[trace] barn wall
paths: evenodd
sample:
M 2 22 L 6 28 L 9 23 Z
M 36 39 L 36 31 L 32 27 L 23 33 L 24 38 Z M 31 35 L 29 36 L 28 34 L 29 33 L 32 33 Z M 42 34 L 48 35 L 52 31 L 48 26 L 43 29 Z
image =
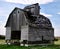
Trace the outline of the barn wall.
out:
M 30 27 L 29 28 L 28 39 L 30 41 L 42 41 L 42 34 L 39 29 L 40 28 Z
M 54 40 L 54 30 L 52 29 L 47 30 L 49 29 L 47 29 L 45 34 L 43 38 L 45 40 Z M 45 31 L 45 30 L 44 29 L 44 31 Z
M 21 30 L 21 26 L 22 22 L 21 23 L 22 19 L 21 17 L 22 17 L 21 13 L 22 11 L 18 9 L 17 9 L 11 14 L 13 15 L 12 18 L 12 31 L 17 31 Z M 19 11 L 19 12 L 18 13 L 18 11 Z
M 26 19 L 26 15 L 25 17 L 24 11 L 23 11 L 19 9 L 15 10 L 12 14 L 13 15 L 12 18 L 12 31 L 17 31 L 21 30 L 21 25 L 26 25 L 27 20 Z
M 17 20 L 17 17 L 16 10 L 10 15 L 12 15 L 12 19 L 11 23 L 12 21 L 11 25 L 12 23 L 11 29 L 12 31 L 17 30 L 17 25 L 16 27 L 17 22 L 16 24 Z
M 54 30 L 52 29 L 43 29 L 45 28 L 41 29 L 41 28 L 29 27 L 29 31 L 28 36 L 29 41 L 37 41 L 50 40 L 54 40 Z
M 19 27 L 26 25 L 27 21 L 25 14 L 25 12 L 19 9 L 17 11 L 17 15 L 19 16 L 18 19 L 19 17 L 19 21 L 18 24 L 19 22 Z
M 28 25 L 24 26 L 21 26 L 21 40 L 28 40 Z
M 5 39 L 8 40 L 12 39 L 11 38 L 11 28 L 10 27 L 6 27 L 6 35 Z

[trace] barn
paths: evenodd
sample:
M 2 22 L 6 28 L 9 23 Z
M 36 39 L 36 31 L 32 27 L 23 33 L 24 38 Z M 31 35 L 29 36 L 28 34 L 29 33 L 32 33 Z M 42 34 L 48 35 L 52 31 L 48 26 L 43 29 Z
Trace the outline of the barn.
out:
M 54 43 L 53 40 L 54 40 L 54 28 L 52 27 L 51 21 L 46 17 L 45 16 L 40 14 L 40 7 L 38 3 L 27 6 L 26 7 L 24 7 L 24 9 L 22 9 L 15 7 L 14 10 L 11 12 L 8 18 L 8 19 L 5 26 L 6 29 L 6 37 L 5 37 L 6 43 L 18 43 L 19 42 L 20 44 L 28 44 L 28 45 L 31 45 L 31 44 L 53 44 Z M 17 42 L 17 41 L 19 41 Z

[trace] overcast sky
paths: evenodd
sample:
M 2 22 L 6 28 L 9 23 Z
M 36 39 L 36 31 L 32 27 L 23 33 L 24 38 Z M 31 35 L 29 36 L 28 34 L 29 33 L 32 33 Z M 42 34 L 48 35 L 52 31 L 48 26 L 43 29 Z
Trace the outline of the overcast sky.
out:
M 4 27 L 8 18 L 8 17 L 11 12 L 15 7 L 22 8 L 23 8 L 28 5 L 36 3 L 39 3 L 41 9 L 40 12 L 42 14 L 49 18 L 53 26 L 54 30 L 54 35 L 56 36 L 60 36 L 60 0 L 0 0 L 0 33 L 1 35 L 5 35 L 6 31 L 5 33 L 5 27 Z

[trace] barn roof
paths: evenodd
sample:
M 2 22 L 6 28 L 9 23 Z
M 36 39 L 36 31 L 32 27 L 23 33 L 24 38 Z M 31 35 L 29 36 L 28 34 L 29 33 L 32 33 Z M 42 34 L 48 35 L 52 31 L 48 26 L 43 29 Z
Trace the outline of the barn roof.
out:
M 9 26 L 8 25 L 9 20 L 12 14 L 15 10 L 19 9 L 25 12 L 26 12 L 26 11 L 17 7 L 15 7 L 9 15 L 9 16 L 6 23 L 5 27 Z
M 26 13 L 27 12 L 27 16 L 25 13 L 27 19 L 29 20 L 28 23 L 28 25 L 33 26 L 35 25 L 37 28 L 36 24 L 37 25 L 39 26 L 37 27 L 42 26 L 46 28 L 50 27 L 51 29 L 52 25 L 49 19 L 46 17 L 40 14 L 34 16 L 34 15 L 29 14 L 29 13 L 23 9 L 22 9 L 15 7 L 14 9 L 10 14 L 6 23 L 5 27 L 9 26 L 8 25 L 8 21 L 10 24 L 9 19 L 10 19 L 13 12 L 18 9 L 24 11 Z M 30 7 L 29 8 L 31 7 L 29 6 L 34 7 L 32 6 L 31 5 L 24 8 Z M 36 19 L 33 18 L 35 18 L 36 16 Z M 34 3 L 33 5 L 35 5 Z M 36 5 L 37 5 L 37 4 L 36 3 Z M 37 16 L 38 16 L 39 17 L 37 17 Z M 32 19 L 31 20 L 31 18 L 32 18 Z

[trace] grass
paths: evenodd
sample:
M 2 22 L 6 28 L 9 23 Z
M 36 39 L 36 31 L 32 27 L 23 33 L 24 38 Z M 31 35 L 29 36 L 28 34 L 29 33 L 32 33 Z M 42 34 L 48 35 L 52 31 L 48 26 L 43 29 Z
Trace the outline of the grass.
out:
M 56 45 L 60 45 L 60 40 L 56 41 L 53 43 Z
M 10 45 L 0 45 L 0 49 L 60 49 L 60 45 L 51 45 L 45 46 L 47 45 L 43 46 L 30 46 L 28 47 L 22 46 Z
M 21 46 L 11 45 L 0 45 L 0 49 L 28 49 L 28 47 Z
M 60 45 L 46 45 L 48 46 L 44 45 L 46 46 L 36 46 L 28 47 L 31 49 L 60 49 Z
M 5 44 L 5 40 L 4 39 L 0 39 L 0 44 Z
M 60 40 L 53 42 L 56 44 L 52 45 L 46 45 L 40 46 L 42 45 L 38 46 L 31 46 L 27 47 L 23 46 L 11 45 L 7 45 L 3 44 L 5 43 L 5 40 L 0 40 L 0 49 L 60 49 Z
M 0 39 L 0 44 L 5 44 L 5 40 L 4 39 Z M 60 38 L 59 40 L 54 42 L 55 45 L 60 45 Z

